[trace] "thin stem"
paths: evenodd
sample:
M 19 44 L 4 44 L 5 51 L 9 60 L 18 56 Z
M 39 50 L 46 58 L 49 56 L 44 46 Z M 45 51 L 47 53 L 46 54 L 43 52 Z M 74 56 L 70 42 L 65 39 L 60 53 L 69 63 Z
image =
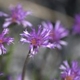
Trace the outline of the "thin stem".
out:
M 20 80 L 24 80 L 25 76 L 26 69 L 26 65 L 28 62 L 29 57 L 30 53 L 30 51 L 29 51 L 27 56 L 26 57 L 23 67 L 22 72 L 22 78 L 21 76 L 22 79 Z
M 1 61 L 1 66 L 4 66 L 3 57 L 4 53 L 3 55 L 3 50 L 1 49 L 2 50 Z M 4 70 L 4 67 L 1 67 L 1 71 Z

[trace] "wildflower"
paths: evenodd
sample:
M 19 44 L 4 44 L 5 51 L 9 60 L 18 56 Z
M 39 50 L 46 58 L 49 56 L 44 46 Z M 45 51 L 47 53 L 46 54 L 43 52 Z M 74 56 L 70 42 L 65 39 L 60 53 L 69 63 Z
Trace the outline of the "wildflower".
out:
M 68 30 L 65 29 L 60 23 L 60 21 L 57 21 L 55 25 L 55 28 L 53 28 L 53 25 L 49 22 L 45 23 L 44 21 L 42 24 L 43 25 L 46 30 L 47 28 L 47 30 L 49 33 L 49 44 L 51 45 L 47 46 L 51 48 L 55 48 L 55 47 L 59 49 L 63 48 L 60 46 L 63 45 L 67 45 L 67 42 L 63 41 L 62 39 L 68 35 Z
M 38 48 L 42 46 L 43 47 L 47 47 L 48 43 L 48 33 L 44 28 L 43 30 L 42 26 L 39 26 L 38 31 L 37 31 L 33 28 L 31 28 L 31 32 L 29 33 L 26 29 L 21 35 L 20 33 L 21 37 L 21 40 L 20 41 L 24 43 L 29 43 L 30 45 L 30 49 L 31 55 L 33 55 L 37 53 L 38 52 Z
M 7 14 L 3 12 L 0 12 L 0 16 L 4 16 L 5 17 L 5 21 L 3 25 L 4 28 L 8 27 L 9 25 L 13 23 L 17 23 L 19 25 L 23 25 L 24 27 L 31 26 L 33 25 L 28 21 L 24 19 L 26 18 L 26 17 L 32 13 L 28 11 L 24 11 L 21 5 L 19 4 L 15 7 L 10 7 L 10 15 Z
M 62 70 L 61 73 L 61 78 L 64 80 L 80 80 L 80 68 L 77 61 L 72 61 L 71 65 L 69 65 L 69 64 L 66 60 L 65 62 L 64 60 L 63 65 L 60 66 L 60 70 Z
M 12 42 L 13 44 L 13 41 L 14 39 L 10 37 L 6 37 L 6 36 L 9 32 L 9 29 L 4 29 L 0 35 L 0 55 L 6 53 L 7 50 L 6 49 L 4 46 L 5 44 L 10 45 Z
M 73 29 L 72 30 L 73 34 L 80 34 L 80 15 L 76 15 L 74 21 Z

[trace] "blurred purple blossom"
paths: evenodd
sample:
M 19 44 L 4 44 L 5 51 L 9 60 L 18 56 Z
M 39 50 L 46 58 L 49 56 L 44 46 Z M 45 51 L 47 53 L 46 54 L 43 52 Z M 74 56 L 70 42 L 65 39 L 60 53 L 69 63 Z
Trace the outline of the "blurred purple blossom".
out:
M 3 76 L 4 74 L 5 73 L 0 73 L 0 76 Z
M 76 15 L 74 19 L 74 23 L 72 32 L 74 33 L 72 34 L 80 34 L 80 15 Z
M 61 49 L 62 48 L 61 45 L 67 45 L 67 42 L 63 41 L 62 39 L 67 36 L 68 36 L 69 31 L 63 27 L 60 23 L 60 21 L 57 21 L 55 25 L 55 29 L 53 26 L 51 22 L 46 22 L 48 23 L 43 22 L 42 25 L 43 25 L 46 30 L 47 28 L 47 30 L 49 33 L 49 46 L 48 47 L 52 48 L 56 48 Z
M 17 80 L 21 80 L 21 75 L 19 75 L 17 79 Z
M 14 39 L 10 37 L 6 37 L 6 36 L 9 32 L 9 29 L 4 29 L 0 35 L 0 55 L 6 53 L 7 50 L 6 49 L 4 46 L 5 44 L 10 45 L 12 42 L 13 44 Z
M 19 4 L 15 7 L 11 6 L 10 8 L 10 12 L 11 11 L 9 15 L 3 12 L 0 12 L 0 16 L 2 17 L 3 15 L 5 17 L 5 21 L 3 25 L 4 28 L 8 27 L 9 25 L 13 23 L 18 23 L 16 24 L 21 25 L 22 23 L 23 27 L 27 27 L 27 26 L 31 27 L 32 25 L 28 20 L 27 22 L 26 17 L 32 13 L 29 11 L 24 11 L 24 10 L 20 4 Z
M 21 75 L 18 75 L 16 80 L 21 80 Z M 8 80 L 13 80 L 11 76 L 8 76 Z
M 48 44 L 48 39 L 49 33 L 45 30 L 47 29 L 44 29 L 41 25 L 38 27 L 38 31 L 37 31 L 33 28 L 31 28 L 31 32 L 29 33 L 26 29 L 21 35 L 20 33 L 21 37 L 21 40 L 19 40 L 23 43 L 29 43 L 30 45 L 30 49 L 31 55 L 33 55 L 37 53 L 39 48 L 39 47 L 43 46 L 41 47 L 46 47 L 50 44 Z
M 77 61 L 72 61 L 71 65 L 69 65 L 69 64 L 66 60 L 65 62 L 64 60 L 63 65 L 60 66 L 61 74 L 61 78 L 64 80 L 80 80 L 80 66 L 79 66 Z

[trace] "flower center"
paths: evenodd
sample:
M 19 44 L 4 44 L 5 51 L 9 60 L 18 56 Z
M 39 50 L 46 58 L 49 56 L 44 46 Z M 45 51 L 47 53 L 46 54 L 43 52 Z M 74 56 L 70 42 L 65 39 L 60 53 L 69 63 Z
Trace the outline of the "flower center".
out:
M 15 22 L 16 19 L 14 18 L 12 18 L 12 22 Z
M 73 77 L 69 76 L 68 76 L 64 79 L 67 80 L 73 80 Z
M 52 37 L 56 35 L 55 34 L 52 30 L 49 35 Z
M 3 43 L 2 39 L 1 41 L 0 39 L 0 43 Z
M 32 39 L 31 42 L 33 45 L 36 45 L 37 42 L 36 39 Z
M 12 15 L 12 22 L 15 22 L 17 17 L 15 13 Z

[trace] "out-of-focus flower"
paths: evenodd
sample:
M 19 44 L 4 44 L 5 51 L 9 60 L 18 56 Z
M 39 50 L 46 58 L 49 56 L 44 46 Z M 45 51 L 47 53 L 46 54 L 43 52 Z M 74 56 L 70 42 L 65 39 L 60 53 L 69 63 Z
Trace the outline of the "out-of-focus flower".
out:
M 8 27 L 9 25 L 13 23 L 17 23 L 18 25 L 22 25 L 21 24 L 25 27 L 30 26 L 31 28 L 32 24 L 24 18 L 28 17 L 27 16 L 31 14 L 31 12 L 29 11 L 24 11 L 24 10 L 20 4 L 19 3 L 16 7 L 12 7 L 11 5 L 10 10 L 11 11 L 9 15 L 3 12 L 0 12 L 0 16 L 4 16 L 5 17 L 5 21 L 3 25 L 4 28 Z
M 45 23 L 44 21 L 42 24 L 43 25 L 45 29 L 47 29 L 48 32 L 49 30 L 49 44 L 51 45 L 47 46 L 51 48 L 56 48 L 61 49 L 62 48 L 61 45 L 67 45 L 67 42 L 63 41 L 62 39 L 67 36 L 68 36 L 68 30 L 63 27 L 60 23 L 60 21 L 57 21 L 55 25 L 55 28 L 53 28 L 53 25 L 49 22 Z
M 5 73 L 0 73 L 0 76 L 3 76 L 4 74 Z
M 6 36 L 9 32 L 9 29 L 5 28 L 7 29 L 4 29 L 0 35 L 0 55 L 6 53 L 6 48 L 4 46 L 5 44 L 10 45 L 12 42 L 13 44 L 14 39 L 10 37 L 6 37 Z
M 69 65 L 69 64 L 66 60 L 65 62 L 64 60 L 63 65 L 60 66 L 61 74 L 61 78 L 64 80 L 80 80 L 80 68 L 77 61 L 72 61 L 71 65 Z
M 21 80 L 21 75 L 18 75 L 16 79 L 14 80 Z M 13 80 L 12 77 L 13 76 L 8 76 L 8 80 Z
M 72 29 L 73 34 L 80 34 L 80 15 L 76 15 L 74 20 L 73 31 Z
M 19 75 L 17 79 L 17 80 L 21 80 L 21 75 Z
M 20 33 L 21 37 L 21 40 L 20 41 L 24 43 L 29 43 L 30 45 L 30 49 L 31 55 L 33 55 L 37 53 L 38 52 L 38 48 L 42 46 L 43 47 L 47 47 L 48 45 L 48 37 L 49 33 L 45 30 L 47 29 L 42 28 L 41 24 L 38 28 L 38 30 L 37 32 L 34 28 L 30 28 L 32 29 L 30 33 L 26 30 L 21 34 Z

